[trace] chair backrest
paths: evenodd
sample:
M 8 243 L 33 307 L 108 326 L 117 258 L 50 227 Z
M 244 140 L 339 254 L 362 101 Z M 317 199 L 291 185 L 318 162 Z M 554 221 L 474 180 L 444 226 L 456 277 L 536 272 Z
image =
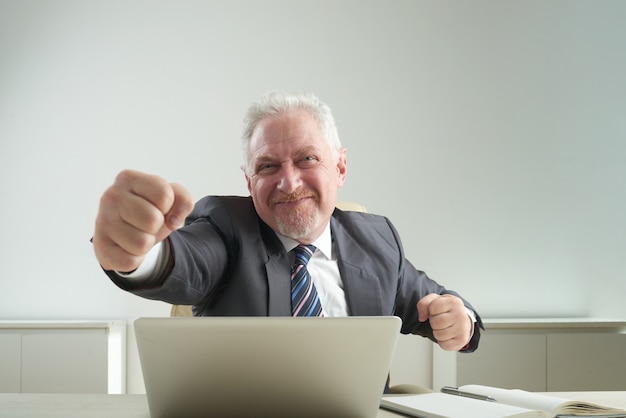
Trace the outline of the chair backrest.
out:
M 192 306 L 190 305 L 172 305 L 170 315 L 173 316 L 193 316 L 192 310 Z
M 341 210 L 348 211 L 367 212 L 366 208 L 358 203 L 346 201 L 337 202 L 336 207 Z M 191 305 L 172 305 L 170 315 L 173 316 L 193 316 L 192 309 Z

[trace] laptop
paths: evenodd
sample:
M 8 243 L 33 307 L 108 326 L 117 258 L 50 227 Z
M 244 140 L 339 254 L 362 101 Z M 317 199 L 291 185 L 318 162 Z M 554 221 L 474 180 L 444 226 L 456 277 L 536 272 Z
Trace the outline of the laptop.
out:
M 138 318 L 134 325 L 151 418 L 196 417 L 270 417 L 281 418 L 316 417 L 374 418 L 377 414 L 402 321 L 396 317 L 293 318 L 288 317 L 172 317 L 168 318 Z

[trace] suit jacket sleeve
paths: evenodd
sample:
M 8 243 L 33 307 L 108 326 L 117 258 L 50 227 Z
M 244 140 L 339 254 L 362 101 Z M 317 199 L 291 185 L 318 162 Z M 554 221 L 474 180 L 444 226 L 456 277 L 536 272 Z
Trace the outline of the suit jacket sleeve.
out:
M 446 288 L 430 278 L 422 271 L 415 268 L 405 256 L 400 237 L 392 223 L 385 217 L 367 213 L 345 212 L 336 210 L 331 224 L 338 254 L 338 262 L 346 291 L 346 295 L 351 314 L 356 315 L 395 315 L 403 319 L 402 333 L 420 335 L 435 341 L 429 321 L 423 322 L 418 321 L 417 302 L 429 293 L 456 295 L 462 299 L 466 307 L 475 313 L 477 321 L 472 339 L 464 351 L 470 352 L 477 348 L 482 326 L 481 318 L 471 304 L 454 291 Z
M 388 221 L 389 226 L 396 240 L 398 246 L 400 262 L 398 282 L 398 290 L 395 310 L 397 315 L 403 318 L 403 331 L 424 336 L 436 342 L 429 321 L 421 322 L 418 319 L 418 315 L 416 307 L 418 300 L 430 293 L 448 294 L 460 297 L 466 307 L 474 312 L 476 319 L 476 323 L 474 327 L 474 333 L 468 344 L 460 351 L 468 353 L 475 351 L 478 347 L 481 334 L 481 329 L 483 329 L 482 319 L 470 303 L 455 291 L 447 289 L 429 277 L 422 271 L 417 269 L 413 265 L 405 256 L 402 244 L 397 231 L 393 225 Z

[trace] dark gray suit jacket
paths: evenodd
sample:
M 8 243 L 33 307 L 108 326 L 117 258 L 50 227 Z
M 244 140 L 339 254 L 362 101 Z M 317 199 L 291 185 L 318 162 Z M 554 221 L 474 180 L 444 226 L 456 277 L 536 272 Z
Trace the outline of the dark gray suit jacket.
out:
M 171 270 L 156 283 L 145 285 L 124 280 L 112 272 L 107 272 L 114 282 L 122 288 L 146 298 L 161 300 L 174 304 L 192 305 L 195 316 L 290 316 L 290 257 L 273 231 L 259 218 L 249 197 L 208 196 L 198 202 L 182 228 L 171 234 L 168 240 L 173 256 Z M 459 295 L 440 285 L 415 268 L 405 258 L 399 235 L 389 220 L 381 216 L 357 212 L 346 212 L 335 209 L 331 219 L 332 244 L 343 283 L 350 315 L 357 316 L 395 315 L 403 319 L 402 332 L 421 335 L 433 339 L 429 322 L 419 323 L 416 307 L 418 300 L 429 293 Z M 478 325 L 467 351 L 473 351 L 477 346 L 482 323 L 477 313 Z M 468 302 L 464 301 L 467 307 L 475 311 Z

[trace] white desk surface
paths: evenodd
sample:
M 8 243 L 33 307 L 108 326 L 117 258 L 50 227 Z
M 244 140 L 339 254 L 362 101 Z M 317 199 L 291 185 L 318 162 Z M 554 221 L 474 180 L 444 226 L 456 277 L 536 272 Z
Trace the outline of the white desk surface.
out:
M 0 393 L 0 418 L 101 418 L 149 418 L 149 412 L 145 395 L 118 395 L 96 394 L 50 394 Z M 583 400 L 620 408 L 626 409 L 626 391 L 619 392 L 571 392 L 549 393 L 553 395 L 571 399 Z M 381 418 L 388 418 L 399 417 L 399 415 L 381 409 L 376 417 Z

